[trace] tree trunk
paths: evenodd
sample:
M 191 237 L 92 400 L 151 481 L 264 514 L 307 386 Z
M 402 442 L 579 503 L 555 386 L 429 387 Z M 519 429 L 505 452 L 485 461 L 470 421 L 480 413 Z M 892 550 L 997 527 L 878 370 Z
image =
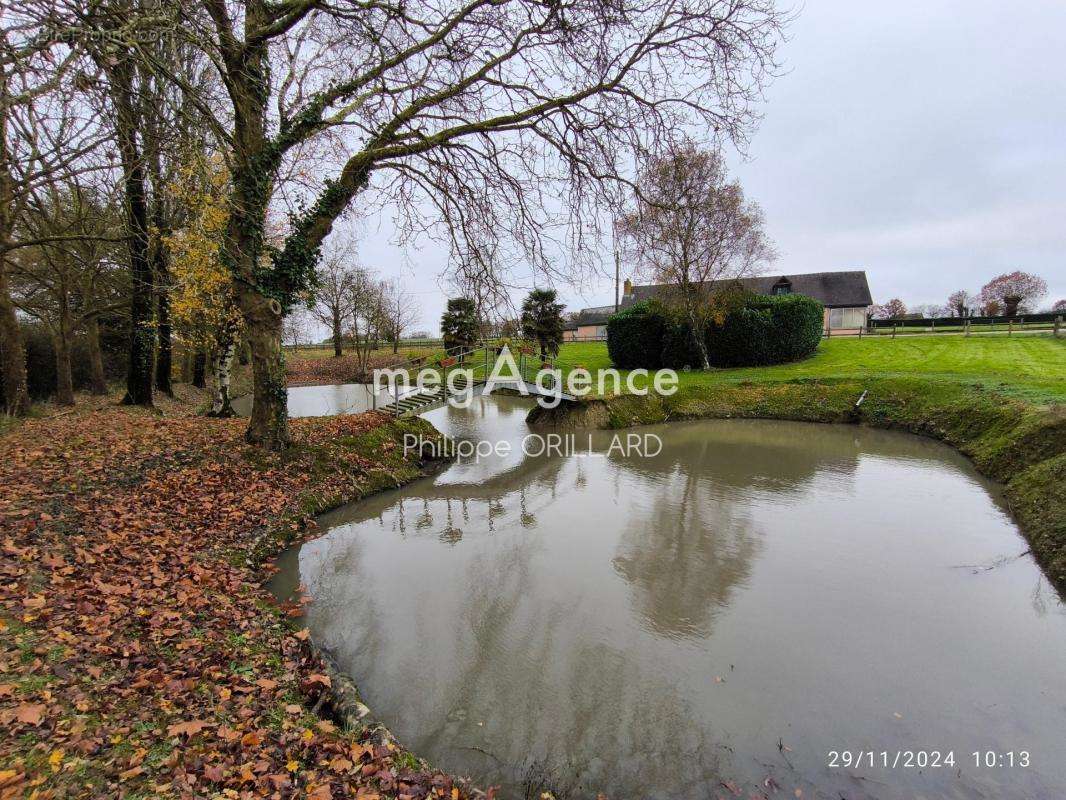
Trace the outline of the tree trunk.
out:
M 69 329 L 61 321 L 60 328 L 53 337 L 53 341 L 55 353 L 56 377 L 56 403 L 60 405 L 73 406 L 75 402 L 72 378 L 70 338 Z
M 14 304 L 11 299 L 7 273 L 7 259 L 15 222 L 13 218 L 14 194 L 14 181 L 9 161 L 8 138 L 8 102 L 7 68 L 0 71 L 0 353 L 3 384 L 4 413 L 14 416 L 23 416 L 28 413 L 30 406 L 27 377 L 25 347 Z
M 0 365 L 3 374 L 4 386 L 4 412 L 9 415 L 22 416 L 28 413 L 30 406 L 28 391 L 25 348 L 14 305 L 11 301 L 4 264 L 0 263 L 0 355 L 4 361 Z
M 277 301 L 241 284 L 238 288 L 239 303 L 245 323 L 245 334 L 251 349 L 253 376 L 253 405 L 249 424 L 245 437 L 248 442 L 270 450 L 281 450 L 289 445 L 286 378 L 281 344 L 282 324 L 282 309 Z
M 157 355 L 156 360 L 155 383 L 156 388 L 169 396 L 173 396 L 172 374 L 173 364 L 172 329 L 170 321 L 170 302 L 169 289 L 164 287 L 159 292 L 157 296 Z
M 206 377 L 207 355 L 203 350 L 198 350 L 195 354 L 193 362 L 192 381 L 193 386 L 201 389 L 206 388 Z
M 110 70 L 111 98 L 114 105 L 116 136 L 122 165 L 131 267 L 130 352 L 126 394 L 122 403 L 152 406 L 152 377 L 154 337 L 151 327 L 152 313 L 153 279 L 149 248 L 149 214 L 147 205 L 145 164 L 137 140 L 138 123 L 133 90 L 133 65 L 130 58 L 122 57 Z
M 232 338 L 221 344 L 218 350 L 216 363 L 214 369 L 215 395 L 210 416 L 229 418 L 236 415 L 231 405 L 230 389 L 231 383 L 231 369 L 237 347 L 235 342 Z
M 334 347 L 334 357 L 340 357 L 343 355 L 342 342 L 342 320 L 339 306 L 333 309 L 333 317 L 332 332 Z
M 393 353 L 394 355 L 398 353 L 399 342 L 399 338 L 395 337 L 393 340 Z
M 1005 310 L 1004 315 L 1008 317 L 1012 317 L 1017 315 L 1018 307 L 1020 305 L 1022 298 L 1017 296 L 1008 296 L 1003 298 L 1005 305 Z
M 690 335 L 692 338 L 692 344 L 697 354 L 700 361 L 699 368 L 703 370 L 709 369 L 709 356 L 700 321 L 700 317 L 695 309 L 689 309 L 688 318 L 689 316 Z
M 100 341 L 98 317 L 92 316 L 85 322 L 90 360 L 90 389 L 93 395 L 107 395 L 107 386 Z

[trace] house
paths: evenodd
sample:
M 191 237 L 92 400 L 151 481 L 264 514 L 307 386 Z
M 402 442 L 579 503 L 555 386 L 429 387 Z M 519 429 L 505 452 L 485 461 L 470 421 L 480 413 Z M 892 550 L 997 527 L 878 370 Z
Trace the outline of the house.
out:
M 606 340 L 606 327 L 608 318 L 615 313 L 615 305 L 585 308 L 574 316 L 564 327 L 564 341 L 601 340 Z
M 770 295 L 799 294 L 813 298 L 825 306 L 824 329 L 827 335 L 857 334 L 865 327 L 869 308 L 873 303 L 865 270 L 811 273 L 791 275 L 771 275 L 711 282 L 711 291 L 737 283 L 756 294 Z M 620 305 L 623 309 L 637 302 L 656 298 L 662 300 L 678 290 L 674 285 L 662 284 L 635 286 L 627 279 L 624 285 L 623 297 Z M 587 312 L 613 311 L 613 306 L 585 310 L 578 316 L 579 320 Z M 598 326 L 606 331 L 606 317 Z M 599 319 L 599 314 L 590 314 L 588 319 Z

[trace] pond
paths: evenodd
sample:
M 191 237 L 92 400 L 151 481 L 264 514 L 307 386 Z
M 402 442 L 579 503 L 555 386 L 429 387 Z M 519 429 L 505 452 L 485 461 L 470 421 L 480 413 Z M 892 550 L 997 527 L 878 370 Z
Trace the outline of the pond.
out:
M 313 599 L 305 619 L 314 637 L 358 683 L 371 710 L 407 747 L 442 768 L 502 787 L 504 796 L 698 797 L 733 796 L 732 789 L 805 797 L 1066 797 L 1066 610 L 1029 555 L 997 489 L 950 447 L 910 435 L 853 427 L 765 421 L 698 421 L 636 429 L 660 437 L 663 450 L 652 458 L 611 452 L 613 432 L 580 433 L 574 455 L 524 455 L 528 400 L 489 396 L 466 410 L 442 408 L 425 416 L 449 436 L 515 442 L 512 454 L 453 465 L 438 475 L 337 511 L 319 520 L 325 535 L 283 556 L 273 589 L 285 597 L 302 583 Z
M 290 415 L 294 417 L 306 417 L 361 413 L 374 407 L 374 393 L 372 384 L 338 384 L 319 386 L 300 386 L 288 388 L 288 407 Z M 252 395 L 248 394 L 234 399 L 232 405 L 237 414 L 244 416 L 250 414 L 252 403 Z M 388 401 L 387 392 L 378 390 L 378 399 Z

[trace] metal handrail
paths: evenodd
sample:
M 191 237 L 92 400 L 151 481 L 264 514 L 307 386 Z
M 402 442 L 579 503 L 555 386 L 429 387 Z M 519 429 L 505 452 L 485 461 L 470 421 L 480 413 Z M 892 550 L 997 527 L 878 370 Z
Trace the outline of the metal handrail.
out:
M 486 379 L 490 371 L 490 351 L 498 350 L 499 345 L 481 339 L 478 344 L 465 349 L 460 346 L 445 350 L 445 358 L 438 361 L 443 371 L 442 377 L 443 393 L 447 396 L 448 371 L 452 364 L 444 365 L 440 363 L 447 359 L 453 359 L 470 373 L 471 381 L 465 390 L 472 390 L 474 376 L 481 370 Z M 520 379 L 525 382 L 533 382 L 541 370 L 545 368 L 553 371 L 556 367 L 556 358 L 551 356 L 541 358 L 539 353 L 527 354 L 523 349 L 518 352 L 518 369 Z M 379 369 L 405 369 L 412 365 L 425 365 L 427 360 L 425 356 L 408 359 Z M 391 408 L 394 417 L 400 414 L 398 386 L 394 381 Z M 468 356 L 484 353 L 484 359 L 472 362 L 469 366 L 463 365 Z M 377 409 L 377 395 L 376 390 L 373 394 L 374 409 Z M 496 351 L 493 359 L 498 356 Z

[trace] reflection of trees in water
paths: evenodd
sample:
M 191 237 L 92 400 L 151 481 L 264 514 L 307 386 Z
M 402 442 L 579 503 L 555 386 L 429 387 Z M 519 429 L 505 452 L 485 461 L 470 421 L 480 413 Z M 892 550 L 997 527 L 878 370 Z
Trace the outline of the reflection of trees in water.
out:
M 518 783 L 531 766 L 553 786 L 576 786 L 583 797 L 607 788 L 613 796 L 714 796 L 714 775 L 732 772 L 719 743 L 729 735 L 684 678 L 670 672 L 663 648 L 691 649 L 691 644 L 662 641 L 712 636 L 717 616 L 750 577 L 761 547 L 761 533 L 745 512 L 756 493 L 788 503 L 818 480 L 846 488 L 863 454 L 924 458 L 924 443 L 913 456 L 900 439 L 871 440 L 869 431 L 817 427 L 807 436 L 793 426 L 739 423 L 718 428 L 701 424 L 663 429 L 664 451 L 654 459 L 532 459 L 467 483 L 418 482 L 389 499 L 374 499 L 346 511 L 344 518 L 357 525 L 373 521 L 407 536 L 408 552 L 375 547 L 366 562 L 366 537 L 340 535 L 308 561 L 315 635 L 358 677 L 367 681 L 368 701 L 410 745 L 447 768 L 497 779 L 507 771 Z M 600 520 L 621 521 L 616 539 L 594 553 L 603 569 L 585 586 L 552 581 L 566 570 L 544 567 L 550 536 L 573 535 L 575 542 Z M 435 538 L 454 527 L 466 534 L 459 548 L 440 548 Z M 414 566 L 396 581 L 395 563 L 409 552 Z M 434 559 L 442 553 L 452 559 L 446 573 Z M 602 616 L 622 608 L 618 626 Z M 629 516 L 597 512 L 627 506 Z M 630 607 L 644 630 L 633 630 Z M 613 600 L 606 608 L 601 591 Z
M 440 619 L 442 637 L 463 643 L 456 651 L 457 662 L 442 686 L 445 696 L 434 700 L 444 713 L 435 718 L 425 718 L 425 707 L 410 703 L 408 714 L 422 714 L 415 749 L 431 753 L 448 753 L 444 763 L 461 771 L 483 772 L 487 779 L 498 780 L 502 772 L 518 785 L 532 773 L 553 788 L 572 787 L 584 796 L 606 787 L 629 795 L 657 786 L 677 788 L 679 777 L 696 792 L 702 780 L 712 783 L 720 765 L 702 720 L 697 721 L 680 697 L 669 675 L 633 659 L 630 653 L 602 642 L 584 640 L 567 622 L 581 608 L 581 598 L 560 597 L 541 590 L 533 563 L 543 546 L 536 537 L 515 537 L 508 547 L 479 555 L 468 564 L 462 603 L 453 619 Z
M 634 507 L 625 528 L 620 534 L 614 568 L 633 588 L 632 603 L 651 631 L 670 638 L 710 636 L 716 612 L 729 605 L 734 588 L 747 582 L 760 544 L 747 511 L 750 492 L 769 491 L 776 495 L 792 495 L 803 491 L 820 473 L 830 472 L 837 481 L 854 471 L 858 456 L 835 434 L 828 443 L 797 438 L 794 429 L 740 423 L 708 434 L 706 426 L 681 426 L 666 439 L 661 453 L 652 459 L 625 459 L 625 468 L 644 477 L 642 503 Z
M 862 450 L 862 436 L 855 436 L 854 429 L 824 425 L 808 428 L 792 423 L 738 420 L 726 422 L 704 422 L 677 424 L 670 429 L 656 428 L 655 432 L 663 438 L 662 452 L 651 458 L 611 456 L 612 463 L 624 463 L 626 468 L 642 476 L 658 480 L 665 475 L 680 473 L 704 476 L 719 486 L 748 491 L 771 491 L 777 493 L 800 491 L 819 474 L 828 474 L 839 481 L 849 478 L 856 470 Z
M 614 569 L 632 586 L 632 604 L 653 632 L 672 638 L 710 635 L 715 614 L 728 604 L 734 588 L 748 580 L 759 545 L 750 520 L 724 495 L 717 493 L 713 482 L 700 476 L 681 472 L 660 481 L 656 487 L 657 495 L 648 511 L 637 511 L 620 535 Z
M 378 607 L 377 585 L 364 574 L 364 544 L 358 537 L 337 535 L 325 537 L 306 543 L 301 550 L 299 568 L 301 577 L 306 584 L 313 601 L 308 611 L 308 620 L 315 633 L 315 642 L 334 657 L 343 668 L 355 662 L 358 654 L 379 652 L 386 637 L 393 633 L 380 625 L 381 613 Z

